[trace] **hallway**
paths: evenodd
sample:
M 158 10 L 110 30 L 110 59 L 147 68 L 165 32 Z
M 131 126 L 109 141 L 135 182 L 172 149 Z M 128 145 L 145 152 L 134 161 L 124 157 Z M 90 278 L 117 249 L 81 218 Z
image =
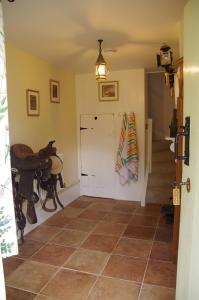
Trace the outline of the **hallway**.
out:
M 166 225 L 165 221 L 160 212 L 160 205 L 150 204 L 143 208 L 139 203 L 127 201 L 120 201 L 82 196 L 70 204 L 26 236 L 24 244 L 20 246 L 19 255 L 4 260 L 4 267 L 6 275 L 7 300 L 67 300 L 146 300 L 175 300 L 175 286 L 176 268 L 171 259 L 170 244 L 172 236 L 172 225 Z

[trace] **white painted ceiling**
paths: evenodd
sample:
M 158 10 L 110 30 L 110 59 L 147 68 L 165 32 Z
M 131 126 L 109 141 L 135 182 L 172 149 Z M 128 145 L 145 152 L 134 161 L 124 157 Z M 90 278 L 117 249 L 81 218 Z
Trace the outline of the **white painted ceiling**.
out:
M 98 52 L 97 38 L 104 38 L 103 49 L 112 48 L 117 49 L 117 53 L 111 53 L 105 52 L 104 57 L 108 64 L 110 69 L 119 70 L 119 69 L 140 68 L 152 69 L 156 68 L 156 60 L 155 56 L 163 42 L 167 42 L 172 48 L 177 58 L 178 56 L 178 49 L 179 23 L 182 19 L 183 13 L 183 8 L 186 0 L 17 0 L 13 3 L 3 0 L 3 5 L 6 40 L 14 46 L 30 52 L 53 63 L 64 67 L 76 73 L 84 73 L 93 71 Z

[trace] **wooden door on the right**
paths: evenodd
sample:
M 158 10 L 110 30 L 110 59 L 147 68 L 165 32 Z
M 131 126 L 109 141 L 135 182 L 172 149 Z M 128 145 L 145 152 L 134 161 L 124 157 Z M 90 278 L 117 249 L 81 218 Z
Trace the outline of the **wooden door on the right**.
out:
M 177 105 L 177 122 L 178 132 L 182 132 L 183 130 L 183 58 L 180 58 L 177 63 L 178 65 L 177 75 L 178 81 L 178 86 Z M 174 206 L 174 216 L 173 235 L 172 250 L 173 254 L 173 258 L 174 262 L 177 262 L 178 249 L 179 237 L 180 215 L 180 204 Z M 181 197 L 181 187 L 180 185 L 182 181 L 182 165 L 183 161 L 181 160 L 175 160 L 176 168 L 176 172 L 175 185 L 180 188 L 180 199 Z M 182 137 L 180 137 L 178 145 L 178 153 L 179 155 L 183 155 L 183 142 Z

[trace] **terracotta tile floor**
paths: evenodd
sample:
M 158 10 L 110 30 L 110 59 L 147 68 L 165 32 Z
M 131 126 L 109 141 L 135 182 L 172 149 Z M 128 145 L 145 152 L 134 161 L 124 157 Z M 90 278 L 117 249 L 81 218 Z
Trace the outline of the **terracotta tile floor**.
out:
M 7 290 L 7 300 L 113 300 L 175 300 L 176 266 L 172 263 L 171 250 L 172 226 L 166 224 L 160 213 L 160 205 L 148 205 L 143 209 L 138 202 L 120 201 L 82 196 L 68 205 L 64 210 L 59 212 L 26 236 L 24 244 L 19 246 L 19 255 L 4 260 L 4 265 Z

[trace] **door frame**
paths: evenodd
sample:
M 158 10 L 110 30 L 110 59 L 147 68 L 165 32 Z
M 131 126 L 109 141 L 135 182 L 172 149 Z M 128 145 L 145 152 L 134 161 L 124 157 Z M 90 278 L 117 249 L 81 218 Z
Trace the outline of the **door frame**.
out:
M 178 80 L 179 94 L 177 98 L 177 129 L 178 133 L 183 131 L 182 125 L 183 126 L 184 119 L 183 114 L 183 99 L 184 95 L 183 88 L 183 57 L 182 57 L 177 61 L 178 71 Z M 181 208 L 180 205 L 174 205 L 174 218 L 173 231 L 172 250 L 173 260 L 176 264 L 177 263 L 178 251 L 179 238 L 180 216 L 180 212 Z M 183 161 L 181 160 L 177 160 L 175 161 L 176 165 L 176 172 L 175 185 L 180 188 L 180 200 L 181 198 L 181 187 L 180 183 L 182 182 L 182 175 Z M 180 137 L 178 147 L 178 152 L 182 157 L 183 151 L 183 141 L 182 137 Z

